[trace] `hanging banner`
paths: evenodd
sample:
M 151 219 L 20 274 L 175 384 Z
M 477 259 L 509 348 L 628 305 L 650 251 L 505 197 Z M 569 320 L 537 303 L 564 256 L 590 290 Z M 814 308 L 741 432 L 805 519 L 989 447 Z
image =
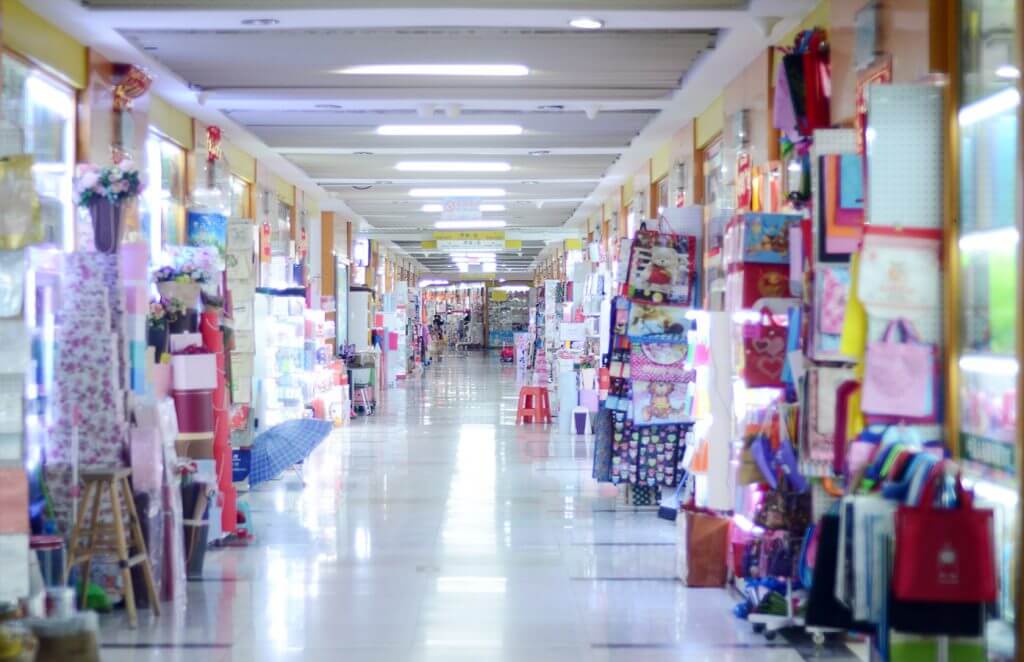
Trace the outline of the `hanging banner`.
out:
M 442 208 L 442 220 L 450 221 L 467 220 L 479 220 L 482 218 L 481 211 L 481 198 L 451 198 L 444 200 Z
M 486 250 L 490 251 L 503 250 L 505 246 L 505 233 L 501 231 L 444 231 L 440 232 L 434 232 L 433 236 L 438 250 Z

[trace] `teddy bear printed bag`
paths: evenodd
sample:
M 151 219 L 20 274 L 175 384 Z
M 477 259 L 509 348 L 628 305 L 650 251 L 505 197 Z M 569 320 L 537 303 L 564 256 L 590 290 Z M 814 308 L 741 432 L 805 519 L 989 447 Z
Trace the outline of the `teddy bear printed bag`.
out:
M 635 301 L 662 304 L 686 306 L 693 305 L 695 291 L 696 269 L 696 237 L 669 234 L 640 228 L 632 243 L 627 282 L 629 297 Z
M 688 346 L 684 343 L 673 344 L 657 343 L 639 343 L 632 346 L 630 360 L 633 383 L 632 397 L 634 424 L 640 426 L 686 423 L 692 420 L 696 371 L 687 367 Z

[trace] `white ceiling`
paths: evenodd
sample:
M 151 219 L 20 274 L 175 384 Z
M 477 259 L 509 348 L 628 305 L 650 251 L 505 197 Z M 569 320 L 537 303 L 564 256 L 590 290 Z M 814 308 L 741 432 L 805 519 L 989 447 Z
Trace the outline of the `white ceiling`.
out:
M 415 250 L 438 216 L 419 212 L 421 204 L 440 200 L 410 199 L 407 191 L 414 186 L 499 186 L 507 190 L 505 213 L 485 215 L 508 221 L 511 236 L 529 239 L 521 252 L 499 256 L 499 269 L 527 264 L 550 240 L 577 225 L 659 146 L 699 111 L 782 30 L 792 26 L 816 0 L 561 0 L 553 10 L 549 0 L 350 0 L 84 0 L 85 10 L 69 0 L 27 0 L 28 4 L 73 33 L 84 32 L 101 43 L 94 45 L 123 61 L 134 45 L 131 61 L 149 65 L 158 75 L 157 90 L 205 117 L 219 114 L 231 134 L 255 137 L 287 170 L 293 167 L 362 219 L 364 232 L 388 238 L 431 268 L 442 262 Z M 367 64 L 522 64 L 532 71 L 526 77 L 496 78 L 361 76 L 336 73 L 343 67 Z M 376 135 L 375 128 L 381 124 L 517 124 L 524 127 L 523 135 L 493 138 L 409 138 Z M 509 172 L 473 175 L 398 172 L 394 165 L 401 160 L 497 160 L 510 163 Z M 606 20 L 606 30 L 590 32 L 568 29 L 568 20 L 584 12 Z M 244 25 L 251 18 L 274 19 L 273 27 Z

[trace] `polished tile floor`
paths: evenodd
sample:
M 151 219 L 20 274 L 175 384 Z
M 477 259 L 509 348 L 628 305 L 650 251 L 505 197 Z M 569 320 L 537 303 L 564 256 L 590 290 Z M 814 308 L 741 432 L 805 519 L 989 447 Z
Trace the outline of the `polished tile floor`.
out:
M 103 660 L 272 661 L 606 661 L 653 662 L 662 660 L 796 662 L 804 657 L 785 643 L 769 643 L 731 615 L 734 599 L 723 590 L 685 589 L 674 577 L 675 527 L 647 510 L 638 511 L 616 502 L 615 490 L 590 480 L 591 446 L 582 438 L 564 436 L 543 426 L 515 426 L 516 386 L 514 371 L 491 357 L 448 358 L 388 394 L 375 416 L 359 419 L 333 436 L 307 462 L 304 488 L 293 475 L 249 494 L 257 532 L 255 545 L 208 552 L 204 579 L 188 585 L 188 603 L 130 631 L 120 615 L 103 619 Z

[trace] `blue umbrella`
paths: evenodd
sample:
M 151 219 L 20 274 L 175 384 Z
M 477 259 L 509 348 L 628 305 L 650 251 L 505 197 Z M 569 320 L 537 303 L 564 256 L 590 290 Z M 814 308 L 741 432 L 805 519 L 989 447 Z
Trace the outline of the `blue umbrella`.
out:
M 258 435 L 254 440 L 251 452 L 251 469 L 249 477 L 250 486 L 254 487 L 261 483 L 273 480 L 289 468 L 304 460 L 332 431 L 334 425 L 327 421 L 312 419 L 295 419 L 277 425 Z

